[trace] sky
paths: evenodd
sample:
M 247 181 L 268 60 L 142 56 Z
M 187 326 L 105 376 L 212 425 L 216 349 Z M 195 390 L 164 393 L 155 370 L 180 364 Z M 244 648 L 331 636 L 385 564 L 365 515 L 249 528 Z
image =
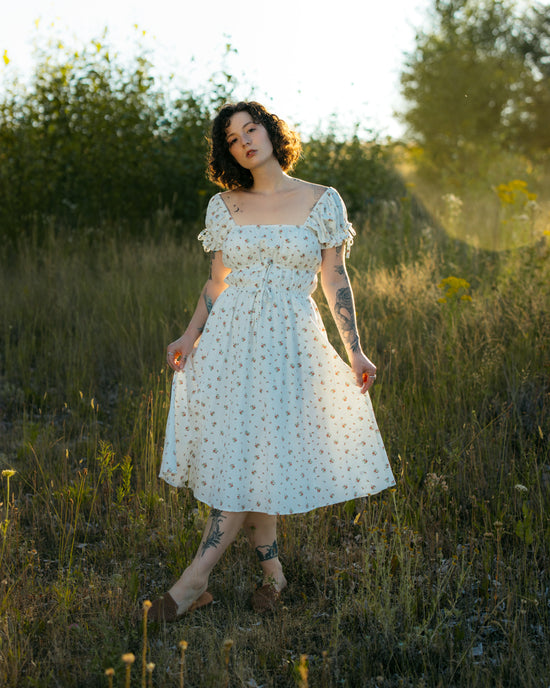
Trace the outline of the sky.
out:
M 318 129 L 326 131 L 334 115 L 338 126 L 351 128 L 357 122 L 361 133 L 371 130 L 381 137 L 400 138 L 405 130 L 393 113 L 403 107 L 399 92 L 399 74 L 407 52 L 413 49 L 416 30 L 425 27 L 433 0 L 245 0 L 95 0 L 85 3 L 74 0 L 0 0 L 0 56 L 7 55 L 9 65 L 0 59 L 0 92 L 7 76 L 16 72 L 21 81 L 29 78 L 33 67 L 33 46 L 54 37 L 76 48 L 101 35 L 108 28 L 108 42 L 114 51 L 129 57 L 134 54 L 138 39 L 150 51 L 153 64 L 161 75 L 175 74 L 175 83 L 191 90 L 205 91 L 211 74 L 221 70 L 231 73 L 239 84 L 235 96 L 259 101 L 306 135 Z

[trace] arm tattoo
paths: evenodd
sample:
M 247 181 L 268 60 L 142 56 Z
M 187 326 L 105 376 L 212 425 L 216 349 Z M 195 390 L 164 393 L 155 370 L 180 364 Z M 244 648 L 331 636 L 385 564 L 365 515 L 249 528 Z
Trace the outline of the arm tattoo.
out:
M 344 343 L 348 345 L 352 352 L 359 351 L 359 339 L 356 324 L 351 288 L 349 286 L 338 289 L 336 293 L 336 300 L 334 308 L 335 319 L 343 338 Z
M 201 556 L 205 555 L 206 550 L 212 547 L 215 547 L 220 544 L 223 533 L 220 529 L 220 525 L 225 517 L 219 509 L 212 508 L 209 516 L 210 524 L 210 528 L 207 536 L 202 544 Z
M 278 557 L 278 547 L 276 539 L 272 545 L 267 545 L 257 546 L 255 549 L 257 555 L 260 562 L 269 560 Z
M 209 276 L 210 281 L 212 278 L 212 273 L 213 265 L 215 254 L 214 252 L 210 252 L 210 257 Z
M 213 306 L 213 302 L 210 296 L 209 297 L 205 290 L 204 297 L 204 298 L 207 310 L 207 312 L 209 315 L 211 311 Z
M 336 255 L 339 256 L 342 251 L 344 244 L 342 244 L 340 245 L 335 247 L 336 249 Z
M 345 270 L 344 266 L 340 264 L 341 265 L 336 265 L 335 268 L 334 267 L 336 273 L 343 276 L 344 274 L 345 276 Z

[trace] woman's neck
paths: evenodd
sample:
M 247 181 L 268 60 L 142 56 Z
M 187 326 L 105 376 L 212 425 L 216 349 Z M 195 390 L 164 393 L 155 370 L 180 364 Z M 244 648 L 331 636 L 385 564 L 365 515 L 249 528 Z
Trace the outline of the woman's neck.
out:
M 254 193 L 266 195 L 273 195 L 283 191 L 287 191 L 294 185 L 295 181 L 282 170 L 277 160 L 274 157 L 271 161 L 252 171 L 253 180 L 253 184 L 248 191 Z

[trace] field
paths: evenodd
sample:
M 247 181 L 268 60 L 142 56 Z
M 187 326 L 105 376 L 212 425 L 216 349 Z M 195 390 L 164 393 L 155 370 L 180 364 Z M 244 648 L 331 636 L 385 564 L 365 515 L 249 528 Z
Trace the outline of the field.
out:
M 282 608 L 269 617 L 257 617 L 248 605 L 260 572 L 243 536 L 228 551 L 210 581 L 216 603 L 168 628 L 150 628 L 145 646 L 141 618 L 142 602 L 165 591 L 194 554 L 208 511 L 184 491 L 173 491 L 157 479 L 171 377 L 163 362 L 165 345 L 180 334 L 192 311 L 209 266 L 197 242 L 174 238 L 167 216 L 155 240 L 123 239 L 82 230 L 67 236 L 54 230 L 41 246 L 22 242 L 16 253 L 3 252 L 0 275 L 0 489 L 0 684 L 7 687 L 127 685 L 241 687 L 482 687 L 547 688 L 550 684 L 550 451 L 550 240 L 539 230 L 519 248 L 494 251 L 455 239 L 460 211 L 448 198 L 438 221 L 417 214 L 411 193 L 382 210 L 361 228 L 349 262 L 364 348 L 380 369 L 372 400 L 397 480 L 397 488 L 371 498 L 280 520 L 279 546 L 289 585 Z M 317 297 L 333 343 L 338 341 L 320 292 Z M 121 656 L 127 652 L 136 656 L 129 680 Z M 144 652 L 151 672 L 142 678 Z

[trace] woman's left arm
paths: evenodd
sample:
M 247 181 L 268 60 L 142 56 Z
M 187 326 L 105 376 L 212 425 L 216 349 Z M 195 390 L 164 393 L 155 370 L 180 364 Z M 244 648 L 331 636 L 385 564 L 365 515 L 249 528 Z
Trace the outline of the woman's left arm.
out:
M 361 389 L 361 393 L 365 393 L 373 384 L 376 371 L 376 367 L 364 354 L 361 347 L 357 326 L 354 300 L 350 282 L 345 265 L 345 244 L 335 247 L 322 250 L 321 279 L 322 288 L 334 319 L 347 352 L 352 370 L 355 375 L 357 384 Z M 368 377 L 364 383 L 364 373 L 367 373 Z

